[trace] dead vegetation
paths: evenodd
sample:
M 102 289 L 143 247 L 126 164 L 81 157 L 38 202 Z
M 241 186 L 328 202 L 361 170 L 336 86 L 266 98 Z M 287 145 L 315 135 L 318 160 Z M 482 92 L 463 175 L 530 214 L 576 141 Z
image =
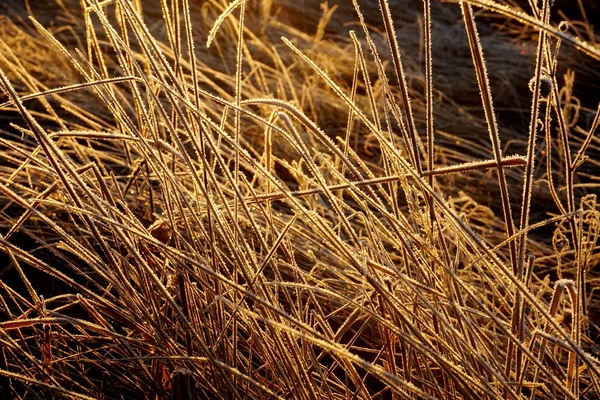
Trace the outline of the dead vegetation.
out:
M 306 1 L 52 0 L 52 7 L 8 5 L 0 25 L 1 146 L 0 181 L 0 247 L 5 255 L 0 283 L 0 394 L 12 398 L 226 398 L 253 399 L 596 398 L 600 392 L 598 352 L 598 244 L 600 209 L 597 202 L 600 110 L 595 90 L 600 51 L 590 23 L 556 23 L 558 11 L 545 1 L 520 4 L 482 0 L 448 3 L 433 1 L 354 1 L 336 5 Z

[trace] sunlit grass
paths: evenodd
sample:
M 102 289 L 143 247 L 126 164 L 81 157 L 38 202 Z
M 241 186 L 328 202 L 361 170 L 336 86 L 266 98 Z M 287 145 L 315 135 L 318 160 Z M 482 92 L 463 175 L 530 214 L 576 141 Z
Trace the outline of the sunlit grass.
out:
M 600 213 L 595 194 L 600 110 L 590 110 L 576 100 L 570 74 L 560 75 L 562 51 L 593 63 L 600 59 L 598 47 L 577 32 L 553 25 L 549 2 L 531 3 L 527 13 L 487 0 L 442 4 L 424 0 L 414 27 L 403 21 L 389 0 L 379 0 L 379 9 L 369 2 L 306 8 L 305 21 L 294 26 L 293 2 L 84 0 L 79 4 L 57 1 L 57 26 L 5 18 L 0 33 L 1 112 L 12 124 L 1 129 L 0 197 L 2 206 L 0 247 L 7 256 L 0 287 L 0 394 L 20 398 L 244 398 L 321 399 L 594 398 L 600 393 L 596 338 L 598 240 Z M 494 96 L 494 62 L 502 60 L 525 85 L 513 87 L 529 123 L 520 128 L 506 124 Z M 537 50 L 527 59 L 496 36 L 481 34 L 474 7 L 500 14 L 527 26 L 527 45 Z M 337 13 L 351 13 L 354 23 L 329 39 L 327 27 L 336 23 Z M 449 57 L 436 41 L 460 40 L 462 59 Z M 453 98 L 451 88 L 467 88 L 470 98 Z

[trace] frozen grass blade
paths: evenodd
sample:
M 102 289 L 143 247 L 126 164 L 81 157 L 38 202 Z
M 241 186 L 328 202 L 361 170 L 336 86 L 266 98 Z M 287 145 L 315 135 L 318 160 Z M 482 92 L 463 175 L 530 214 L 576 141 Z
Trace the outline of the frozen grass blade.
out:
M 509 191 L 503 167 L 501 163 L 502 157 L 502 153 L 499 135 L 486 66 L 480 41 L 472 11 L 471 6 L 462 1 L 460 2 L 472 56 L 479 86 L 488 129 L 494 157 L 497 163 L 497 172 L 504 219 L 506 226 L 506 237 L 512 237 L 515 231 L 510 204 Z M 512 269 L 516 276 L 518 268 L 517 248 L 516 243 L 512 242 L 509 244 Z

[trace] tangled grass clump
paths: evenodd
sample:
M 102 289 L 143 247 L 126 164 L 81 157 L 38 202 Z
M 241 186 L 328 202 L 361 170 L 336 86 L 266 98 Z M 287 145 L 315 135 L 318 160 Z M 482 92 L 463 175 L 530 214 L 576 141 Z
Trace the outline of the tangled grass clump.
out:
M 600 55 L 593 29 L 566 30 L 553 22 L 550 2 L 529 1 L 529 13 L 493 0 L 468 0 L 451 3 L 383 0 L 303 9 L 301 23 L 294 14 L 300 5 L 290 1 L 160 0 L 56 0 L 55 16 L 23 20 L 8 12 L 0 25 L 0 108 L 2 113 L 0 181 L 0 247 L 6 256 L 0 283 L 0 395 L 12 398 L 168 398 L 397 399 L 596 398 L 600 392 L 598 272 L 600 208 L 597 202 L 600 108 L 592 94 L 579 100 L 573 72 L 593 77 Z M 501 15 L 506 28 L 516 21 L 524 26 L 517 47 L 509 32 L 488 26 Z M 478 26 L 473 6 L 488 12 Z M 396 16 L 395 3 L 410 7 L 404 16 Z

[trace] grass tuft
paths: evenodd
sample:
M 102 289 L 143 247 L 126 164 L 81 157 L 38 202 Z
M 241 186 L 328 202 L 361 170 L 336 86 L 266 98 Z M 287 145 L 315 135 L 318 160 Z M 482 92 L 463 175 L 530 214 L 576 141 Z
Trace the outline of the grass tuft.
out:
M 598 275 L 600 223 L 598 188 L 600 106 L 597 97 L 599 40 L 582 3 L 578 22 L 550 2 L 527 2 L 471 0 L 453 2 L 384 0 L 333 4 L 312 1 L 56 0 L 52 9 L 0 5 L 0 116 L 0 250 L 0 394 L 6 398 L 239 399 L 447 399 L 596 398 L 600 392 Z

